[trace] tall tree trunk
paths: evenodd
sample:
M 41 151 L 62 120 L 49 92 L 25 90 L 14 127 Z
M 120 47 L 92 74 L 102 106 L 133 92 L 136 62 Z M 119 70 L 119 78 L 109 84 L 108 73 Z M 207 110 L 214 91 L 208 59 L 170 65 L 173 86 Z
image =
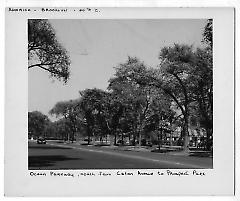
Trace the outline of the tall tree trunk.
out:
M 71 140 L 73 144 L 74 138 L 74 136 L 75 132 L 73 132 L 72 135 Z
M 188 113 L 186 110 L 184 117 L 183 133 L 184 139 L 183 151 L 187 153 L 188 151 L 189 153 L 189 135 L 188 128 L 189 118 Z
M 110 145 L 115 145 L 114 139 L 114 135 L 113 132 L 114 134 L 113 130 L 109 130 L 109 135 Z
M 137 141 L 139 141 L 138 145 L 139 145 L 140 148 L 141 146 L 142 142 L 141 144 L 142 138 L 142 133 L 143 132 L 139 131 L 139 140 Z
M 144 129 L 145 125 L 143 120 L 140 126 L 139 133 L 139 147 L 143 146 L 142 145 L 142 137 L 144 134 Z
M 114 145 L 117 145 L 117 135 L 115 131 L 114 138 Z
M 67 137 L 67 141 L 70 142 L 70 135 L 68 131 Z
M 212 128 L 207 128 L 206 131 L 207 135 L 207 139 L 206 146 L 207 151 L 211 151 L 211 147 L 213 146 L 213 142 L 212 139 L 213 141 L 212 136 Z
M 158 148 L 160 151 L 161 147 L 161 132 L 159 135 L 159 132 L 157 136 L 158 138 Z
M 162 126 L 163 122 L 163 117 L 161 113 L 160 115 L 160 119 L 159 123 L 160 131 L 160 135 L 158 132 L 158 149 L 160 150 L 161 149 L 162 141 L 163 130 Z
M 88 135 L 88 145 L 89 145 L 91 140 L 90 135 Z
M 132 143 L 133 141 L 132 145 L 135 146 L 136 142 L 136 134 L 134 132 L 133 136 L 133 140 Z
M 170 131 L 170 146 L 173 146 L 173 133 L 174 132 Z
M 133 127 L 133 146 L 136 146 L 137 135 L 138 135 L 137 127 L 136 122 Z
M 89 126 L 87 126 L 88 140 L 88 146 L 90 144 L 91 138 L 91 128 L 90 130 Z
M 91 138 L 93 146 L 94 145 L 96 145 L 97 137 L 93 131 L 92 133 L 92 138 Z

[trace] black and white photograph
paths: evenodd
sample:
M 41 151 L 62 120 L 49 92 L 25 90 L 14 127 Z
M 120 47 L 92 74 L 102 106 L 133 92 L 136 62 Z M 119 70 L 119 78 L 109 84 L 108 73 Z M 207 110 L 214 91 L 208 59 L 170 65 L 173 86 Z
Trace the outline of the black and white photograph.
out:
M 213 19 L 207 19 L 117 19 L 28 19 L 28 166 L 29 170 L 50 169 L 174 169 L 198 168 L 203 169 L 213 169 L 213 163 L 213 56 Z
M 235 191 L 235 151 L 234 112 L 235 108 L 234 19 L 234 8 L 212 7 L 201 8 L 191 7 L 135 7 L 46 7 L 6 7 L 5 39 L 6 81 L 4 153 L 4 183 L 6 196 L 133 196 L 186 195 L 233 195 Z

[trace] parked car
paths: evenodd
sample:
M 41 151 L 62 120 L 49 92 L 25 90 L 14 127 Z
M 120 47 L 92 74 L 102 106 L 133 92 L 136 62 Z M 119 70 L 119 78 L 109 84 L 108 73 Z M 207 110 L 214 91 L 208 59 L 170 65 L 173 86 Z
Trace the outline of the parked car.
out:
M 117 145 L 124 145 L 124 141 L 122 140 L 118 140 L 117 143 Z
M 37 144 L 46 144 L 46 139 L 42 137 L 39 137 L 37 140 Z

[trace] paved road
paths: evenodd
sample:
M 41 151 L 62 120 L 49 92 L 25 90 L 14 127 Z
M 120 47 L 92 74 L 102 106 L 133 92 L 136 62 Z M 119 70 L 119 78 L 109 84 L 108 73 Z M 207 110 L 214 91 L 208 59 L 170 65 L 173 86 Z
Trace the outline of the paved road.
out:
M 50 170 L 65 169 L 189 169 L 197 169 L 201 168 L 207 169 L 212 168 L 212 158 L 183 156 L 175 156 L 164 154 L 155 153 L 147 152 L 141 152 L 125 151 L 113 150 L 109 148 L 95 147 L 91 147 L 80 145 L 75 145 L 71 144 L 67 145 L 54 142 L 49 142 L 46 144 L 41 144 L 39 145 L 34 142 L 29 142 L 29 155 L 28 159 L 29 169 L 33 170 L 42 169 Z

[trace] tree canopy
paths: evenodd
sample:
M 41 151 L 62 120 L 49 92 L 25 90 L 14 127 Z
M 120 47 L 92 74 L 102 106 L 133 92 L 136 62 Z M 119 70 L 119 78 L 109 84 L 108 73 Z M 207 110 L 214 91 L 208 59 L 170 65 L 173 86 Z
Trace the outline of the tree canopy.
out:
M 204 28 L 203 37 L 203 42 L 207 43 L 212 49 L 213 43 L 213 19 L 208 19 L 207 23 Z
M 69 140 L 71 137 L 72 141 L 73 141 L 75 133 L 76 133 L 78 123 L 77 123 L 79 116 L 79 104 L 78 100 L 71 100 L 69 101 L 63 101 L 56 103 L 56 105 L 48 112 L 52 115 L 56 115 L 56 117 L 64 118 L 65 120 L 66 125 L 69 127 L 71 134 L 72 135 L 68 135 Z
M 70 61 L 68 54 L 65 48 L 61 45 L 57 39 L 55 31 L 48 20 L 42 19 L 29 19 L 28 22 L 28 69 L 32 68 L 37 67 L 46 71 L 50 73 L 50 76 L 62 80 L 66 83 L 69 78 L 70 73 L 69 69 Z
M 30 136 L 34 136 L 38 137 L 39 136 L 44 135 L 44 131 L 46 127 L 46 126 L 49 122 L 49 120 L 47 116 L 38 111 L 34 111 L 32 112 L 28 112 L 28 131 Z

